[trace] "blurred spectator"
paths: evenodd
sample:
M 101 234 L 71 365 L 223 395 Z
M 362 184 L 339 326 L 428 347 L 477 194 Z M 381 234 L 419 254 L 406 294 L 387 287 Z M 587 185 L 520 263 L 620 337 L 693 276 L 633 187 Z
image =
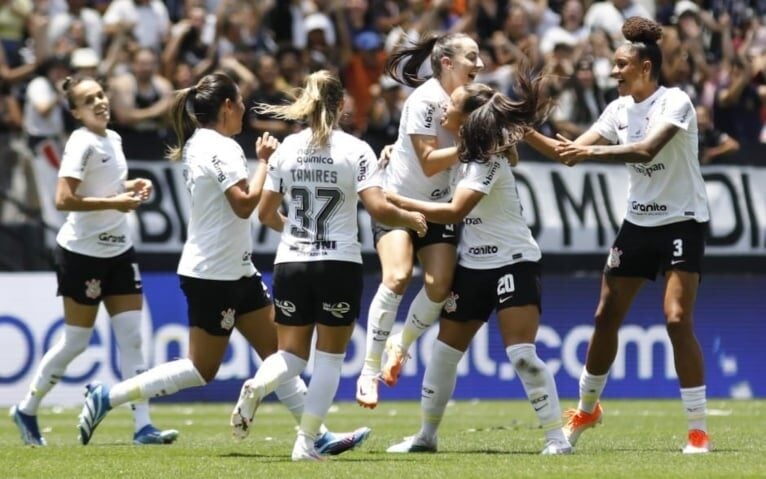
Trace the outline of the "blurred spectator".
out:
M 387 56 L 383 49 L 383 42 L 379 34 L 371 31 L 366 31 L 357 34 L 353 39 L 353 52 L 342 70 L 342 80 L 349 95 L 354 99 L 355 107 L 353 121 L 355 129 L 362 132 L 366 130 L 373 99 L 371 87 L 376 84 L 383 73 Z
M 65 106 L 63 96 L 59 86 L 70 72 L 69 65 L 69 59 L 65 57 L 51 57 L 39 66 L 39 74 L 27 85 L 25 97 L 23 125 L 28 138 L 29 147 L 34 151 L 43 143 L 53 143 L 57 154 L 61 152 L 61 148 L 64 131 L 64 112 Z
M 210 63 L 204 61 L 208 58 L 215 34 L 215 16 L 207 14 L 200 0 L 188 0 L 186 4 L 186 16 L 172 27 L 170 37 L 162 53 L 161 61 L 163 75 L 167 78 L 172 78 L 177 64 L 182 63 L 188 65 L 194 69 L 194 76 L 201 76 Z
M 113 0 L 104 14 L 103 19 L 106 35 L 113 36 L 120 32 L 130 33 L 135 39 L 140 47 L 152 49 L 159 54 L 168 36 L 170 27 L 169 17 L 167 9 L 161 0 Z
M 586 58 L 580 60 L 576 65 L 574 74 L 565 85 L 558 98 L 556 108 L 552 111 L 551 120 L 555 129 L 568 138 L 576 138 L 589 129 L 592 124 L 598 119 L 608 103 L 607 99 L 596 83 L 593 71 L 593 64 L 591 59 Z
M 102 52 L 103 38 L 103 28 L 101 16 L 96 10 L 87 7 L 87 0 L 67 0 L 64 4 L 65 10 L 51 15 L 47 32 L 49 45 L 52 47 L 64 36 L 71 32 L 72 27 L 81 28 L 86 44 L 77 46 L 80 47 L 88 46 L 100 57 Z
M 592 3 L 588 9 L 585 16 L 585 23 L 591 30 L 600 29 L 606 31 L 610 36 L 614 40 L 620 41 L 624 40 L 621 29 L 625 20 L 633 16 L 638 16 L 652 19 L 651 15 L 644 6 L 631 0 L 606 0 Z
M 553 51 L 556 44 L 562 43 L 574 46 L 582 44 L 587 40 L 590 30 L 583 24 L 583 16 L 584 12 L 581 0 L 566 0 L 562 7 L 561 18 L 561 25 L 549 28 L 541 39 L 540 46 L 541 53 L 545 55 Z
M 304 63 L 300 50 L 289 46 L 280 49 L 277 53 L 276 57 L 281 77 L 277 80 L 277 84 L 280 90 L 288 93 L 293 89 L 301 86 L 304 78 L 307 74 L 308 70 Z
M 0 82 L 0 223 L 5 221 L 4 209 L 5 199 L 9 194 L 15 172 L 19 159 L 19 145 L 22 122 L 22 114 L 18 100 L 12 95 L 10 87 L 7 83 Z
M 762 108 L 766 99 L 766 87 L 763 83 L 763 76 L 759 71 L 755 76 L 749 62 L 739 57 L 735 57 L 724 62 L 722 73 L 723 79 L 721 86 L 716 91 L 713 116 L 718 127 L 738 141 L 743 147 L 758 144 L 763 124 L 761 117 Z
M 378 156 L 385 145 L 394 144 L 397 138 L 404 98 L 401 85 L 390 77 L 386 75 L 381 77 L 379 82 L 371 85 L 370 90 L 372 102 L 367 129 L 363 137 L 370 145 Z
M 699 133 L 699 157 L 701 165 L 706 165 L 712 163 L 719 157 L 737 152 L 740 147 L 739 143 L 733 138 L 715 127 L 708 108 L 698 105 L 696 109 Z
M 16 67 L 24 63 L 20 54 L 23 43 L 25 30 L 32 17 L 33 11 L 33 4 L 31 0 L 0 0 L 0 38 L 7 62 L 10 67 Z
M 527 11 L 519 5 L 512 3 L 509 7 L 504 20 L 503 25 L 502 34 L 508 38 L 523 54 L 527 56 L 533 66 L 541 65 L 542 61 L 539 45 L 539 38 L 533 31 Z M 494 35 L 498 35 L 497 31 Z
M 503 40 L 498 44 L 497 37 L 480 45 L 480 54 L 484 67 L 477 75 L 475 81 L 479 83 L 483 83 L 488 85 L 505 94 L 509 94 L 512 88 L 514 68 L 509 64 L 501 60 L 505 53 L 510 53 L 508 42 Z
M 160 75 L 157 55 L 152 49 L 142 48 L 135 52 L 132 63 L 132 71 L 111 79 L 109 89 L 115 129 L 122 137 L 125 154 L 128 159 L 161 159 L 165 151 L 164 143 L 168 134 L 166 115 L 173 98 L 172 87 L 169 81 Z

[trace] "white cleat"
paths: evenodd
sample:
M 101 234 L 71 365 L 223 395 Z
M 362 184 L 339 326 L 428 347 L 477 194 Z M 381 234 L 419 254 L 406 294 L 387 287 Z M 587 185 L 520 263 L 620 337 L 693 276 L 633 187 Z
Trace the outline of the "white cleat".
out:
M 558 455 L 573 454 L 573 448 L 568 441 L 563 441 L 552 439 L 547 441 L 545 446 L 540 454 L 543 455 Z
M 391 446 L 385 451 L 388 453 L 433 453 L 437 452 L 437 441 L 436 437 L 429 440 L 416 434 L 416 436 L 407 437 L 401 442 Z
M 317 450 L 315 446 L 315 440 L 303 432 L 299 431 L 292 451 L 291 457 L 292 461 L 324 461 L 325 459 Z
M 357 381 L 356 396 L 357 403 L 363 408 L 374 409 L 377 405 L 379 400 L 378 391 L 378 386 L 379 376 L 375 375 L 363 374 L 359 376 Z
M 258 388 L 252 387 L 252 379 L 244 382 L 239 399 L 231 415 L 230 424 L 232 427 L 232 435 L 236 438 L 241 440 L 245 439 L 248 435 L 253 422 L 254 415 L 262 399 L 262 395 L 258 390 Z

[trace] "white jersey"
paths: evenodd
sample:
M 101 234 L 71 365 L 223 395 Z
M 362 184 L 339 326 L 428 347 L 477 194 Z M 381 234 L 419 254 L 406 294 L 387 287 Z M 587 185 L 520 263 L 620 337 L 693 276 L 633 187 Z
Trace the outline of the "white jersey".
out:
M 120 136 L 112 130 L 107 130 L 106 136 L 100 136 L 81 126 L 71 134 L 66 144 L 58 175 L 59 178 L 73 178 L 81 181 L 75 192 L 78 196 L 106 198 L 124 193 L 128 170 Z M 57 234 L 57 242 L 62 248 L 83 255 L 104 258 L 115 257 L 133 247 L 125 213 L 112 209 L 92 211 L 73 211 L 68 213 L 66 221 Z
M 368 188 L 382 186 L 375 155 L 368 144 L 339 130 L 332 131 L 328 146 L 319 149 L 310 145 L 312 131 L 308 128 L 287 137 L 274 153 L 269 161 L 269 170 L 264 189 L 283 194 L 288 207 L 287 219 L 276 254 L 275 263 L 333 260 L 362 263 L 360 243 L 358 237 L 357 204 L 357 194 Z
M 485 194 L 465 219 L 463 229 L 458 247 L 459 265 L 472 269 L 493 269 L 524 261 L 540 261 L 541 251 L 523 217 L 521 203 L 512 169 L 505 157 L 493 156 L 486 164 L 472 163 L 460 164 L 457 187 L 476 191 Z
M 659 226 L 692 219 L 698 222 L 709 221 L 707 195 L 698 160 L 698 129 L 695 109 L 686 93 L 677 88 L 660 87 L 655 93 L 641 103 L 636 104 L 631 96 L 621 97 L 609 104 L 591 130 L 613 143 L 630 144 L 643 140 L 651 129 L 667 122 L 680 128 L 650 163 L 627 163 L 630 176 L 626 220 L 640 226 Z
M 177 271 L 179 275 L 210 280 L 235 280 L 255 274 L 256 270 L 251 261 L 252 245 L 250 220 L 237 217 L 225 195 L 226 190 L 242 180 L 248 180 L 248 167 L 244 152 L 237 142 L 211 129 L 198 128 L 187 141 L 183 149 L 184 178 L 191 197 L 191 209 L 187 239 L 184 245 Z
M 410 135 L 436 136 L 438 149 L 454 146 L 454 140 L 451 134 L 441 127 L 441 119 L 450 98 L 437 79 L 432 78 L 414 90 L 404 103 L 399 126 L 398 137 L 394 145 L 390 160 L 385 170 L 385 188 L 404 196 L 418 200 L 446 202 L 451 198 L 451 168 L 429 177 L 424 174 L 416 153 Z

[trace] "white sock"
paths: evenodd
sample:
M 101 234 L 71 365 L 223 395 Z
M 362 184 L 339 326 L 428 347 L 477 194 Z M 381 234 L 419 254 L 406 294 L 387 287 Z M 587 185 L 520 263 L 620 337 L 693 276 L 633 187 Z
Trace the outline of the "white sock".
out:
M 686 412 L 689 430 L 698 429 L 707 432 L 706 423 L 706 416 L 707 412 L 706 403 L 706 385 L 696 387 L 680 389 L 683 406 Z
M 110 389 L 109 396 L 110 404 L 113 408 L 130 401 L 146 400 L 150 398 L 170 395 L 187 388 L 206 385 L 205 381 L 189 358 L 172 361 L 159 365 L 145 372 L 116 384 Z
M 366 341 L 366 354 L 362 374 L 377 375 L 381 369 L 381 358 L 385 343 L 391 331 L 396 318 L 397 312 L 402 299 L 402 295 L 398 295 L 381 283 L 369 307 Z
M 305 397 L 307 390 L 306 384 L 301 377 L 298 375 L 290 378 L 281 384 L 276 388 L 275 393 L 280 401 L 289 411 L 295 419 L 297 424 L 300 424 L 301 417 L 304 409 Z
M 291 378 L 299 375 L 306 367 L 307 361 L 291 353 L 280 350 L 265 359 L 252 379 L 251 387 L 258 390 L 258 393 L 262 398 L 276 390 L 278 386 L 287 381 Z
M 591 375 L 584 366 L 579 381 L 579 398 L 578 409 L 588 413 L 592 413 L 596 406 L 605 387 L 609 373 L 602 375 Z
M 525 391 L 545 433 L 547 439 L 554 439 L 560 441 L 567 442 L 562 430 L 561 410 L 555 382 L 552 375 L 544 363 L 537 355 L 535 345 L 530 343 L 523 343 L 510 346 L 506 348 L 506 353 L 521 381 Z
M 300 431 L 315 439 L 335 397 L 340 380 L 342 366 L 345 354 L 333 354 L 315 349 L 313 374 L 309 385 L 305 400 L 305 408 L 300 424 Z
M 458 364 L 465 353 L 457 350 L 437 339 L 434 343 L 431 357 L 424 374 L 421 397 L 421 406 L 422 422 L 420 436 L 429 439 L 435 438 L 447 405 L 455 389 Z
M 445 301 L 438 302 L 434 302 L 429 299 L 426 293 L 425 287 L 422 287 L 412 302 L 408 311 L 406 321 L 401 333 L 402 348 L 408 350 L 412 343 L 416 341 L 430 326 L 434 324 L 439 317 L 443 305 Z
M 128 379 L 146 371 L 146 363 L 142 349 L 141 326 L 141 310 L 134 310 L 125 312 L 112 316 L 111 324 L 118 344 L 120 356 L 120 366 L 123 379 Z M 133 412 L 135 433 L 151 423 L 148 403 L 144 401 L 131 404 Z
M 63 333 L 61 337 L 53 347 L 45 353 L 30 385 L 27 395 L 19 404 L 19 410 L 25 414 L 36 415 L 41 401 L 45 396 L 60 380 L 69 364 L 88 347 L 92 333 L 92 329 L 64 324 Z

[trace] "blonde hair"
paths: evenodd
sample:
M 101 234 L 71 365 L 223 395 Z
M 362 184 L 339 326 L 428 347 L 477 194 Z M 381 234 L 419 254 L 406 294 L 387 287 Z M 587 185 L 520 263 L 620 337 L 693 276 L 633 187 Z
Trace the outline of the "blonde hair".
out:
M 312 143 L 318 146 L 324 146 L 328 144 L 332 131 L 337 125 L 339 121 L 344 98 L 344 92 L 343 87 L 339 79 L 326 70 L 320 70 L 307 77 L 304 88 L 294 91 L 295 100 L 292 104 L 278 105 L 273 105 L 261 103 L 256 104 L 253 109 L 257 114 L 272 115 L 279 119 L 290 121 L 306 121 L 312 130 Z

